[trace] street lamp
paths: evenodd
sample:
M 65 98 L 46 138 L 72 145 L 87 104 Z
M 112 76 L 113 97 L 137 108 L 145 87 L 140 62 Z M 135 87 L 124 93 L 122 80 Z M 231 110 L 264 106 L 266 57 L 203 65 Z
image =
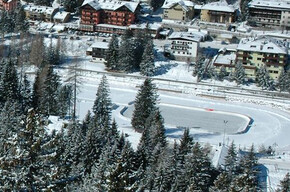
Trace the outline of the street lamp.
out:
M 225 144 L 225 134 L 226 126 L 228 122 L 227 120 L 222 121 L 224 122 L 224 129 L 223 142 L 223 147 Z

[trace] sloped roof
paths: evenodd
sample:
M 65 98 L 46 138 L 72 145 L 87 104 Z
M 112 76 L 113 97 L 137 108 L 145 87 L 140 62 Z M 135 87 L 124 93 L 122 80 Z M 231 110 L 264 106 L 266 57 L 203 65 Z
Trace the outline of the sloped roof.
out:
M 24 10 L 26 11 L 35 12 L 47 14 L 51 15 L 56 9 L 57 11 L 57 8 L 50 7 L 44 6 L 39 6 L 31 4 L 27 4 L 29 5 L 24 5 Z
M 174 32 L 167 38 L 171 40 L 177 39 L 181 39 L 189 41 L 198 42 L 200 42 L 203 38 L 203 36 L 201 34 L 192 32 Z
M 276 1 L 270 0 L 253 0 L 249 3 L 249 7 L 253 7 L 262 9 L 266 9 L 283 10 L 289 10 L 290 12 L 290 1 L 284 0 L 274 0 Z
M 163 5 L 162 8 L 165 9 L 169 9 L 173 7 L 178 4 L 185 10 L 188 11 L 190 7 L 194 7 L 195 4 L 193 2 L 185 0 L 166 0 Z
M 121 1 L 113 0 L 85 0 L 82 5 L 83 6 L 87 5 L 87 4 L 94 8 L 96 10 L 104 9 L 105 10 L 113 10 L 113 11 L 118 9 L 123 6 L 127 7 L 131 12 L 135 12 L 139 4 L 138 2 Z
M 265 36 L 258 36 L 260 37 L 252 38 L 242 38 L 237 48 L 237 50 L 247 51 L 260 52 L 264 53 L 283 54 L 287 54 L 287 50 L 288 42 L 273 38 Z
M 219 11 L 224 12 L 232 12 L 232 14 L 236 10 L 233 5 L 228 5 L 226 1 L 221 1 L 223 2 L 214 2 L 206 4 L 200 8 L 203 10 Z

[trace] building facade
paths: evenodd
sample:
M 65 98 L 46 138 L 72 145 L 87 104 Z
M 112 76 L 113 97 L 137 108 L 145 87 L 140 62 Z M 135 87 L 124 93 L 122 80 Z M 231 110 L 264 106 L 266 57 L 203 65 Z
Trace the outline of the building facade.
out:
M 56 13 L 58 12 L 58 8 L 54 8 L 45 6 L 38 6 L 31 4 L 29 4 L 24 6 L 24 9 L 26 16 L 29 20 L 36 21 L 40 21 L 53 22 L 53 18 Z
M 124 1 L 106 0 L 87 0 L 89 1 L 84 1 L 84 2 L 80 9 L 81 11 L 81 25 L 85 25 L 94 26 L 100 24 L 105 24 L 121 26 L 127 26 L 131 24 L 135 23 L 136 17 L 139 7 L 139 3 L 135 2 Z
M 287 63 L 288 51 L 289 46 L 287 41 L 285 41 L 263 36 L 255 38 L 245 38 L 241 40 L 237 48 L 237 53 L 236 62 L 241 62 L 244 66 L 247 77 L 254 80 L 256 77 L 256 73 L 257 69 L 263 67 L 264 65 L 269 73 L 269 75 L 272 79 L 277 80 L 284 69 Z
M 165 1 L 162 7 L 163 9 L 163 19 L 177 20 L 184 21 L 188 21 L 193 19 L 194 13 L 194 3 L 190 1 L 184 1 L 180 0 L 176 1 L 167 1 L 169 0 Z
M 225 2 L 214 2 L 205 5 L 201 7 L 200 20 L 204 22 L 221 23 L 231 23 L 235 22 L 236 18 L 236 12 L 237 10 L 231 5 L 229 5 Z
M 228 74 L 235 72 L 236 54 L 236 50 L 234 49 L 228 49 L 224 48 L 220 50 L 219 50 L 218 54 L 213 58 L 212 66 L 213 65 L 216 72 L 217 72 L 218 74 L 223 66 Z
M 173 59 L 180 61 L 192 62 L 196 62 L 197 59 L 200 46 L 200 40 L 201 42 L 202 38 L 200 35 L 189 32 L 173 32 L 168 38 L 169 42 L 170 43 L 163 48 L 165 48 L 164 52 Z
M 4 10 L 9 11 L 16 9 L 18 2 L 18 0 L 0 0 L 0 9 Z
M 106 58 L 107 51 L 109 47 L 109 43 L 107 42 L 98 42 L 94 43 L 91 47 L 90 46 L 86 52 L 86 55 L 88 55 L 92 56 L 92 61 L 97 62 L 105 62 L 105 56 Z
M 282 27 L 285 29 L 289 30 L 290 28 L 290 1 L 284 0 L 278 0 L 274 1 L 270 0 L 254 0 L 250 2 L 249 7 L 249 17 L 248 21 L 258 26 L 275 27 Z

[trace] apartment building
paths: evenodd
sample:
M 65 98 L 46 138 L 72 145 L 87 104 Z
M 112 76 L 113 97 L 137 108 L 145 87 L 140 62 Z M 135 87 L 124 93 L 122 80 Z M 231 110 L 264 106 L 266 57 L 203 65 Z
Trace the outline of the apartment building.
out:
M 234 5 L 228 5 L 225 0 L 224 2 L 214 2 L 207 4 L 206 4 L 201 7 L 200 20 L 204 22 L 223 23 L 231 23 L 235 22 L 237 10 L 232 6 Z
M 105 62 L 105 59 L 107 51 L 109 47 L 109 43 L 107 42 L 96 42 L 93 44 L 87 49 L 86 54 L 87 55 L 93 56 L 92 57 L 92 61 L 97 62 Z
M 262 67 L 265 66 L 268 71 L 271 78 L 277 80 L 280 75 L 281 71 L 283 70 L 287 63 L 288 52 L 289 42 L 268 37 L 264 36 L 260 36 L 255 38 L 245 38 L 241 40 L 237 48 L 237 53 L 236 62 L 241 62 L 244 66 L 247 77 L 251 79 L 256 79 L 256 70 Z
M 213 62 L 212 63 L 214 67 L 215 71 L 219 73 L 222 67 L 224 67 L 227 73 L 229 74 L 234 72 L 235 71 L 236 55 L 236 49 L 231 49 L 223 48 L 219 50 L 217 55 L 213 58 Z
M 171 57 L 171 58 L 179 61 L 194 62 L 197 60 L 200 42 L 204 39 L 204 33 L 198 32 L 174 32 L 168 37 L 169 43 L 170 44 L 165 45 L 164 50 L 165 54 Z
M 58 12 L 58 8 L 49 7 L 45 6 L 39 6 L 32 4 L 28 4 L 24 6 L 24 10 L 27 18 L 33 21 L 40 21 L 53 22 L 53 18 L 56 13 Z
M 134 23 L 136 19 L 137 13 L 139 10 L 139 3 L 137 2 L 124 1 L 108 0 L 85 0 L 80 9 L 81 11 L 81 24 L 83 25 L 87 25 L 92 26 L 100 24 L 105 24 L 121 26 L 127 26 Z
M 181 21 L 185 21 L 192 20 L 194 15 L 194 6 L 195 4 L 193 2 L 185 0 L 166 0 L 163 5 L 162 7 L 163 9 L 163 19 L 177 20 Z
M 249 3 L 249 17 L 248 21 L 258 26 L 275 27 L 281 27 L 288 30 L 290 29 L 290 1 L 284 0 L 254 0 Z
M 18 1 L 19 0 L 0 0 L 0 10 L 4 10 L 9 11 L 13 10 L 17 7 Z

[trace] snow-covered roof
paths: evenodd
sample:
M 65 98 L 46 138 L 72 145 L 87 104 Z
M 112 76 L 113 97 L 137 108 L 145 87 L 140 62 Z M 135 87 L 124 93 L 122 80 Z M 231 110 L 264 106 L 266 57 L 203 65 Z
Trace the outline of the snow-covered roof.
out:
M 109 42 L 96 42 L 92 44 L 90 48 L 92 51 L 93 48 L 108 49 L 109 47 Z
M 45 14 L 49 15 L 53 14 L 53 13 L 56 9 L 56 8 L 44 6 L 38 6 L 31 4 L 26 4 L 28 5 L 24 5 L 24 10 L 27 11 L 32 12 L 36 12 Z
M 65 11 L 60 11 L 56 13 L 53 18 L 58 20 L 62 20 L 63 21 L 66 17 L 70 15 L 70 13 Z
M 200 33 L 192 32 L 174 32 L 167 38 L 171 40 L 177 39 L 181 39 L 189 41 L 200 42 L 204 38 Z
M 278 0 L 272 1 L 274 0 L 253 0 L 249 3 L 249 7 L 264 9 L 282 10 L 286 10 L 290 11 L 290 1 L 284 0 Z
M 169 9 L 178 4 L 185 10 L 187 11 L 191 8 L 189 7 L 194 7 L 195 4 L 193 2 L 186 0 L 165 0 L 165 1 L 162 7 L 164 9 Z
M 219 50 L 219 54 L 214 57 L 214 64 L 232 65 L 233 65 L 236 59 L 236 50 L 228 49 L 224 48 L 224 49 Z
M 147 23 L 144 23 L 140 24 L 133 24 L 129 26 L 129 28 L 134 29 L 145 29 L 147 28 L 153 30 L 158 30 L 161 26 L 162 28 L 162 25 L 158 23 L 153 23 L 145 24 Z
M 280 40 L 265 36 L 258 36 L 260 37 L 250 38 L 242 38 L 237 48 L 237 50 L 247 51 L 258 52 L 266 53 L 281 54 L 287 54 L 287 49 L 288 43 L 289 42 Z
M 112 28 L 125 30 L 129 28 L 126 26 L 122 26 L 107 24 L 97 24 L 96 27 L 101 27 Z
M 127 7 L 131 12 L 135 12 L 139 4 L 138 2 L 121 1 L 113 0 L 85 0 L 82 5 L 83 6 L 88 4 L 96 10 L 101 10 L 99 9 L 108 10 L 116 10 L 123 6 Z
M 224 12 L 231 12 L 231 13 L 235 12 L 236 9 L 235 9 L 233 5 L 228 5 L 226 1 L 223 1 L 219 2 L 214 2 L 206 4 L 200 8 L 203 10 L 219 11 Z

